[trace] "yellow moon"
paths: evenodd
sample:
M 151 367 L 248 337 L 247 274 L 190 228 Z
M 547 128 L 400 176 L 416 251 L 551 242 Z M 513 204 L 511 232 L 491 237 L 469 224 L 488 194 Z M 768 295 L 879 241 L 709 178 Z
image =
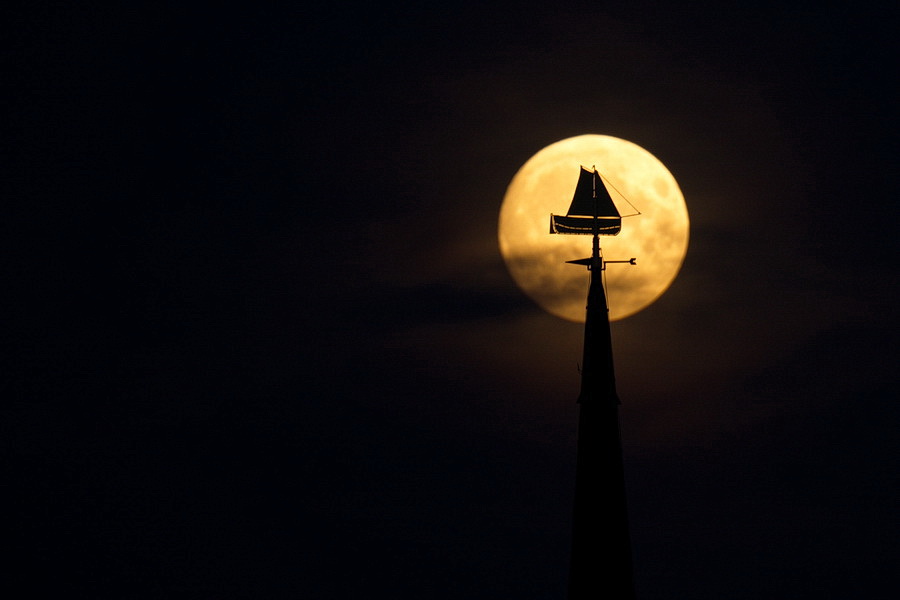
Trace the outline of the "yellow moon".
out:
M 591 235 L 549 234 L 550 214 L 565 215 L 571 202 L 581 167 L 598 170 L 622 218 L 621 232 L 616 236 L 600 236 L 601 251 L 606 261 L 636 259 L 636 264 L 609 264 L 604 271 L 610 320 L 620 320 L 639 312 L 660 297 L 671 284 L 681 267 L 687 250 L 689 234 L 689 219 L 684 197 L 674 177 L 656 157 L 637 144 L 612 136 L 589 134 L 561 140 L 540 150 L 521 167 L 510 182 L 500 210 L 498 233 L 500 250 L 507 267 L 518 286 L 542 308 L 553 315 L 574 322 L 584 322 L 589 275 L 584 265 L 565 264 L 570 260 L 590 257 L 592 245 Z

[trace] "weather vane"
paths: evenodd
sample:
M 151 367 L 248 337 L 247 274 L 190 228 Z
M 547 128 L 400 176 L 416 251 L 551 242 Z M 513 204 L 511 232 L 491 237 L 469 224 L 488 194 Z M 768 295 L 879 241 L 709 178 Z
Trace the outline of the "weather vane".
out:
M 582 166 L 572 202 L 565 216 L 550 214 L 550 234 L 570 234 L 593 235 L 593 255 L 588 258 L 566 261 L 567 263 L 586 265 L 589 270 L 604 270 L 607 263 L 627 263 L 636 266 L 636 258 L 625 260 L 603 260 L 599 244 L 599 235 L 616 236 L 621 230 L 622 219 L 595 166 L 589 171 Z

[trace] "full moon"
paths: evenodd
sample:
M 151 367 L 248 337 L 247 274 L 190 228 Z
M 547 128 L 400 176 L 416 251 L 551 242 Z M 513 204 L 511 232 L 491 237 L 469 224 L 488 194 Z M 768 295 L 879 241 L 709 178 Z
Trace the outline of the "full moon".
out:
M 566 264 L 566 261 L 590 257 L 592 244 L 590 235 L 549 234 L 550 214 L 565 215 L 571 203 L 581 168 L 596 168 L 622 217 L 621 232 L 615 236 L 600 236 L 601 251 L 606 261 L 637 259 L 635 264 L 608 264 L 604 272 L 610 321 L 619 320 L 635 314 L 650 305 L 663 294 L 675 278 L 684 260 L 689 239 L 689 219 L 684 197 L 674 177 L 658 159 L 645 149 L 631 142 L 612 136 L 589 134 L 564 139 L 545 147 L 529 159 L 512 178 L 501 206 L 498 231 L 499 245 L 505 263 L 517 285 L 544 310 L 567 321 L 584 322 L 589 275 L 584 265 Z

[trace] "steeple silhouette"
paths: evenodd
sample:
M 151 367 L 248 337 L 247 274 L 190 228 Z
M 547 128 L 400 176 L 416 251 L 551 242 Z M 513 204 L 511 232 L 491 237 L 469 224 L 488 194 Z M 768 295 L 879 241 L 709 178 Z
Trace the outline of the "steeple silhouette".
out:
M 551 216 L 551 233 L 592 233 L 593 249 L 591 258 L 568 261 L 587 266 L 590 273 L 590 285 L 587 301 L 579 408 L 575 491 L 572 525 L 572 539 L 568 593 L 569 600 L 605 597 L 620 600 L 636 599 L 619 418 L 619 400 L 616 389 L 608 305 L 603 283 L 603 273 L 608 262 L 627 262 L 635 265 L 635 259 L 624 261 L 603 261 L 598 235 L 616 235 L 621 227 L 619 215 L 596 170 L 589 172 L 583 168 L 569 214 L 565 217 Z M 585 218 L 585 196 L 589 192 L 591 201 L 591 217 Z M 561 219 L 568 219 L 569 230 L 564 231 L 559 227 Z M 579 217 L 571 217 L 575 208 L 580 208 Z

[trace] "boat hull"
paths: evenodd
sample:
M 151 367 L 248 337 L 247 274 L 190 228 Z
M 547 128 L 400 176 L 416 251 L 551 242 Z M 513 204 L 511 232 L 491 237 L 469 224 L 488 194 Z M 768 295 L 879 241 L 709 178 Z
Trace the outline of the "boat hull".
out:
M 594 232 L 594 217 L 582 216 L 564 216 L 551 214 L 550 225 L 550 234 L 569 234 L 592 235 Z M 616 216 L 614 217 L 599 217 L 596 219 L 597 223 L 597 235 L 617 235 L 621 230 L 621 217 Z

